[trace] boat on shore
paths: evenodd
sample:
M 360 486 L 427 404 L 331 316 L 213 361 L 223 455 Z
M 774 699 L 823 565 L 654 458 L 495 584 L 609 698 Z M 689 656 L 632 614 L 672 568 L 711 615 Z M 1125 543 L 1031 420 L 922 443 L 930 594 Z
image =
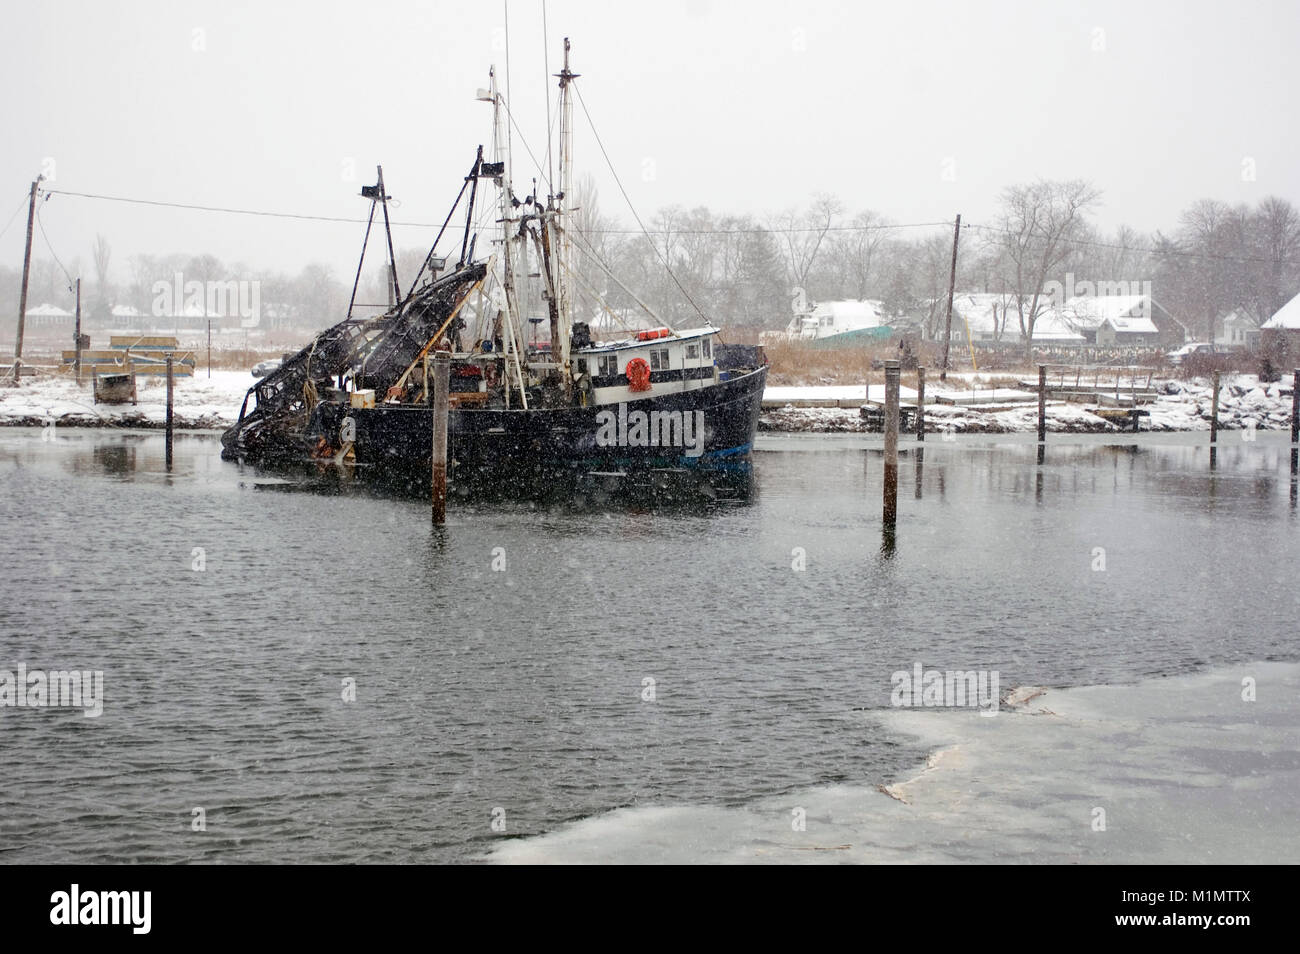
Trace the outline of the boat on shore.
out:
M 560 135 L 558 188 L 521 197 L 511 188 L 507 105 L 494 77 L 478 97 L 493 104 L 493 161 L 486 161 L 480 145 L 460 193 L 410 290 L 401 295 L 389 231 L 390 310 L 371 318 L 347 317 L 321 334 L 247 391 L 238 421 L 223 434 L 223 458 L 260 464 L 329 463 L 383 477 L 428 473 L 431 461 L 433 355 L 441 350 L 451 353 L 448 465 L 451 479 L 543 483 L 567 475 L 613 479 L 651 474 L 747 474 L 768 370 L 761 349 L 725 347 L 707 317 L 692 329 L 672 329 L 616 277 L 573 222 L 572 97 L 574 80 L 566 38 L 559 101 Z M 620 316 L 581 268 L 593 266 L 650 320 L 620 337 L 594 341 L 591 322 L 574 319 L 578 294 L 617 322 Z M 489 254 L 476 258 L 480 235 L 474 228 L 481 182 L 496 187 L 495 236 L 484 242 Z M 465 224 L 458 261 L 451 267 L 435 253 L 463 200 Z M 379 207 L 388 232 L 387 201 L 381 167 L 376 185 L 361 191 L 371 202 L 371 224 Z M 550 326 L 546 341 L 535 340 L 541 324 Z M 544 318 L 530 314 L 535 302 L 543 303 Z

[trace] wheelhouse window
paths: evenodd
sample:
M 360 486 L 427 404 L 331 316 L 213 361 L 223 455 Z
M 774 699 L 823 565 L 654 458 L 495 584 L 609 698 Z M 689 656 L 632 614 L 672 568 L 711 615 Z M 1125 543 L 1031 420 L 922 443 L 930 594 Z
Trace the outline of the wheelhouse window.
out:
M 669 349 L 655 349 L 650 352 L 650 365 L 652 370 L 667 370 L 669 367 Z
M 598 372 L 600 376 L 605 377 L 615 376 L 619 375 L 617 354 L 598 355 Z
M 688 360 L 698 360 L 700 356 L 699 344 L 687 344 L 685 355 Z
M 707 359 L 712 357 L 711 352 L 711 338 L 706 337 L 701 340 L 703 358 Z

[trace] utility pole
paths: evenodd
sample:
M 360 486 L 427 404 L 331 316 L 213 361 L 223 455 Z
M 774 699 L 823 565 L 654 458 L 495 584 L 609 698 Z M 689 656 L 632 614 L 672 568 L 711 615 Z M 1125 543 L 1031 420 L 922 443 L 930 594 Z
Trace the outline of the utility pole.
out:
M 949 355 L 951 332 L 952 312 L 955 283 L 955 277 L 961 221 L 961 215 L 957 214 L 955 222 L 950 274 L 950 279 L 946 312 L 945 330 L 942 365 L 941 369 L 940 380 L 946 382 L 946 376 L 949 365 Z
M 24 260 L 21 287 L 13 372 L 13 385 L 18 386 L 19 380 L 27 301 L 35 206 L 39 182 L 43 180 L 44 176 L 38 175 L 37 179 L 31 183 Z

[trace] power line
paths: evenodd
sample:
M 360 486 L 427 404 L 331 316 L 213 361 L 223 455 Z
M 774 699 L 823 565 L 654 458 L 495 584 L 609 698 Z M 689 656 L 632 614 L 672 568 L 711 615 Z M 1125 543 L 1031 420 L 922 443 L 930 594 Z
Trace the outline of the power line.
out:
M 194 204 L 55 189 L 42 190 L 46 196 L 59 195 L 166 208 L 310 221 L 365 224 L 366 219 Z M 676 235 L 791 234 L 818 232 L 858 232 L 947 227 L 950 223 L 938 221 L 863 225 L 789 227 L 759 226 L 748 228 L 687 228 L 666 230 Z M 1256 256 L 1227 256 L 1171 247 L 1157 248 L 1083 239 L 1061 239 L 1062 244 L 1117 250 L 1157 256 L 1173 256 L 1245 264 L 1300 264 L 1300 260 L 1289 258 L 1279 260 Z M 579 235 L 644 235 L 649 238 L 655 235 L 645 225 L 632 205 L 629 197 L 615 171 L 614 179 L 640 229 L 574 229 Z M 507 104 L 507 115 L 539 173 L 545 178 L 545 171 L 524 136 Z M 1016 234 L 1013 230 L 998 226 L 976 223 L 965 223 L 964 228 L 1007 234 Z M 440 228 L 440 223 L 392 221 L 393 226 L 416 228 Z M 613 166 L 593 124 L 592 132 L 612 172 Z M 21 201 L 0 235 L 9 229 L 21 209 Z M 578 99 L 590 124 L 591 118 L 579 91 Z M 464 231 L 464 226 L 451 226 L 449 232 Z
M 24 193 L 13 213 L 3 229 L 0 229 L 0 238 L 2 238 L 17 217 L 24 203 L 28 201 L 29 195 Z
M 774 227 L 758 226 L 746 228 L 704 229 L 680 228 L 667 229 L 663 231 L 676 235 L 715 235 L 768 233 L 773 234 L 790 234 L 810 232 L 855 232 L 930 227 L 949 227 L 952 222 L 920 222 L 855 226 L 850 225 L 840 226 Z M 574 231 L 584 234 L 616 234 L 631 235 L 650 234 L 644 229 L 583 229 Z
M 225 207 L 212 206 L 79 192 L 67 190 L 45 190 L 50 195 L 59 194 L 69 196 L 152 206 L 234 214 L 302 220 L 364 224 L 364 219 Z M 439 228 L 437 223 L 405 222 L 394 221 L 390 224 L 397 226 L 427 228 Z
M 45 243 L 55 261 L 63 272 L 69 283 L 69 291 L 75 282 L 75 280 L 68 271 L 59 258 L 52 245 L 44 228 L 43 221 L 41 217 L 41 204 L 36 207 L 36 220 Z
M 1105 248 L 1158 256 L 1173 255 L 1216 261 L 1233 262 L 1245 264 L 1275 264 L 1279 262 L 1286 264 L 1300 264 L 1300 261 L 1293 259 L 1277 259 L 1258 257 L 1243 257 L 1218 255 L 1187 250 L 1174 247 L 1162 248 L 1135 246 L 1084 239 L 1060 238 L 1059 242 L 1066 245 Z M 1011 235 L 1020 234 L 1014 230 L 998 226 L 970 223 L 968 228 Z

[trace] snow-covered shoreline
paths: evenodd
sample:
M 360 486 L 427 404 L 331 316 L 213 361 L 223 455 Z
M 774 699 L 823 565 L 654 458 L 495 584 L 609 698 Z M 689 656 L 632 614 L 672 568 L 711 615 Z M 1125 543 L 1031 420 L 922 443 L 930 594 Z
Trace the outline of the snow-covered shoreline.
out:
M 59 375 L 24 379 L 20 387 L 0 387 L 0 426 L 36 426 L 138 428 L 162 428 L 166 420 L 166 380 L 158 377 L 142 377 L 137 381 L 137 404 L 95 404 L 89 380 L 79 387 L 71 377 Z M 246 392 L 257 381 L 248 371 L 213 370 L 209 379 L 206 370 L 201 370 L 193 377 L 176 377 L 173 388 L 173 427 L 183 430 L 223 429 L 236 422 Z
M 166 383 L 160 378 L 141 378 L 137 405 L 94 405 L 89 385 L 78 386 L 67 376 L 27 378 L 19 388 L 0 387 L 0 426 L 38 426 L 159 428 L 165 426 Z M 257 381 L 246 371 L 201 371 L 194 377 L 174 380 L 174 427 L 181 430 L 224 429 L 236 421 L 247 390 Z M 856 406 L 839 406 L 865 393 L 861 386 L 831 387 L 769 388 L 767 393 L 785 399 L 793 396 L 803 403 L 824 399 L 829 406 L 787 406 L 765 410 L 760 420 L 760 431 L 826 433 L 868 431 Z M 1220 396 L 1219 420 L 1221 429 L 1284 429 L 1290 427 L 1291 383 L 1287 376 L 1280 382 L 1261 385 L 1253 375 L 1234 375 L 1224 380 Z M 954 405 L 926 403 L 927 432 L 986 433 L 1030 432 L 1037 428 L 1037 403 L 998 403 L 999 392 L 992 391 L 989 403 Z M 1155 402 L 1142 407 L 1151 413 L 1140 421 L 1142 431 L 1204 431 L 1210 429 L 1211 393 L 1209 383 L 1168 380 L 1155 383 L 1160 392 Z M 1091 414 L 1083 404 L 1052 401 L 1047 406 L 1047 428 L 1054 433 L 1103 433 L 1129 430 L 1128 424 Z M 914 399 L 914 393 L 904 392 L 904 399 Z
M 1289 377 L 1270 384 L 1261 384 L 1254 375 L 1233 375 L 1221 382 L 1218 426 L 1224 430 L 1240 430 L 1253 427 L 1259 430 L 1288 429 L 1291 421 L 1291 383 Z M 947 405 L 926 403 L 926 433 L 1013 433 L 1037 430 L 1037 403 L 999 403 L 995 396 L 986 404 Z M 1172 432 L 1209 431 L 1212 411 L 1212 389 L 1209 383 L 1171 380 L 1155 382 L 1159 394 L 1153 403 L 1139 406 L 1150 414 L 1140 419 L 1141 431 Z M 759 426 L 764 432 L 862 432 L 870 429 L 855 407 L 797 407 L 792 404 L 763 411 Z M 1131 426 L 1124 420 L 1109 420 L 1087 410 L 1084 403 L 1049 401 L 1046 408 L 1047 430 L 1053 433 L 1098 433 L 1131 431 Z M 789 389 L 782 390 L 813 397 L 819 388 Z

